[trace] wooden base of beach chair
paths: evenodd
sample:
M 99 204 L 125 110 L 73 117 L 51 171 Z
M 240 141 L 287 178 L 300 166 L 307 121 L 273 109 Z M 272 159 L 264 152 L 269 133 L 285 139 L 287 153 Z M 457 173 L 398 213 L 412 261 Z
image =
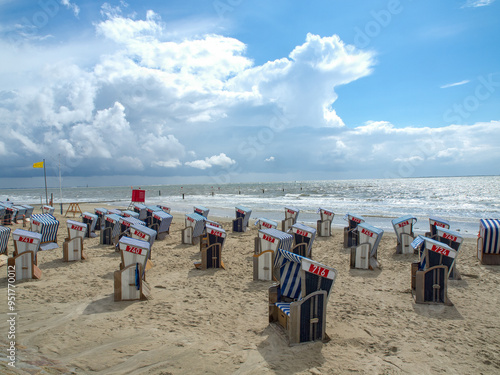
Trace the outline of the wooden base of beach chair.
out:
M 480 253 L 478 257 L 479 260 L 482 265 L 500 265 L 500 254 L 490 254 Z
M 330 237 L 332 233 L 331 232 L 331 226 L 332 222 L 329 220 L 317 220 L 317 233 L 319 237 Z
M 86 260 L 85 254 L 83 252 L 83 238 L 79 237 L 76 237 L 72 239 L 67 238 L 63 244 L 63 261 L 67 262 L 72 261 Z
M 114 271 L 114 301 L 146 300 L 151 298 L 150 289 L 149 285 L 138 275 L 142 275 L 142 266 L 140 265 L 133 264 L 118 271 Z
M 370 248 L 369 244 L 363 244 L 356 247 L 351 247 L 350 262 L 350 268 L 355 269 L 370 269 L 370 264 L 369 260 L 370 254 Z
M 257 254 L 253 255 L 253 281 L 260 280 L 266 280 L 268 281 L 273 280 L 273 273 L 274 251 L 272 250 L 267 250 Z
M 200 237 L 193 237 L 193 229 L 192 227 L 188 227 L 184 229 L 183 228 L 181 235 L 182 244 L 186 244 L 195 245 L 200 241 Z
M 194 263 L 195 267 L 199 269 L 205 270 L 209 268 L 221 268 L 225 269 L 225 266 L 223 262 L 221 257 L 222 253 L 222 247 L 220 243 L 216 243 L 206 248 L 201 251 L 201 261 Z
M 27 279 L 40 279 L 42 274 L 41 270 L 37 266 L 34 262 L 34 251 L 26 251 L 9 259 L 8 260 L 8 266 L 10 270 L 13 266 L 15 269 L 15 277 L 16 281 Z
M 435 266 L 425 270 L 418 270 L 419 263 L 413 263 L 411 268 L 412 276 L 412 294 L 416 303 L 423 304 L 438 304 L 453 305 L 449 300 L 447 296 L 448 267 L 444 265 Z
M 396 254 L 414 254 L 414 250 L 411 246 L 411 242 L 414 240 L 414 236 L 411 234 L 403 233 L 399 236 L 401 236 L 401 242 L 398 243 L 396 247 Z

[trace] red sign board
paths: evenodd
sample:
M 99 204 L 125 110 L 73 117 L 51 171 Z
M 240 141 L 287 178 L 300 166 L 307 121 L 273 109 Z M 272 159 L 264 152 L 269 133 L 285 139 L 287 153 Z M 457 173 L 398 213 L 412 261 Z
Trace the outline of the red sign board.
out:
M 373 232 L 369 231 L 364 228 L 363 227 L 361 233 L 362 233 L 370 237 L 373 237 Z
M 276 242 L 275 241 L 275 238 L 272 237 L 268 235 L 264 234 L 263 237 L 263 239 L 272 243 Z
M 409 221 L 405 221 L 403 222 L 398 224 L 398 227 L 401 227 L 399 228 L 409 225 Z
M 454 242 L 456 242 L 457 241 L 457 237 L 447 233 L 443 233 L 443 238 L 450 240 Z
M 308 271 L 312 273 L 316 274 L 323 277 L 328 277 L 329 271 L 329 270 L 322 267 L 318 266 L 314 264 L 311 264 Z
M 33 241 L 33 238 L 25 237 L 20 236 L 18 241 L 28 243 L 33 243 L 34 239 Z
M 447 249 L 441 247 L 434 244 L 433 245 L 431 249 L 431 250 L 437 253 L 447 256 L 449 256 L 450 251 Z
M 132 192 L 132 202 L 137 202 L 144 203 L 145 201 L 145 190 L 139 189 L 133 189 Z

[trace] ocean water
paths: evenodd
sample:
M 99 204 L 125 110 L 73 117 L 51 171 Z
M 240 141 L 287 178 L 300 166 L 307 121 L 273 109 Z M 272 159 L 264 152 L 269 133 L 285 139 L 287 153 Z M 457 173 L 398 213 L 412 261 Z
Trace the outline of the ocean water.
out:
M 337 227 L 345 226 L 344 215 L 348 212 L 363 216 L 368 223 L 386 230 L 393 231 L 391 220 L 400 216 L 411 214 L 419 218 L 415 228 L 417 233 L 422 233 L 428 230 L 428 216 L 435 216 L 451 221 L 451 229 L 461 231 L 463 235 L 470 237 L 477 235 L 480 218 L 500 218 L 500 176 L 479 176 L 477 177 L 463 177 L 353 180 L 226 184 L 217 186 L 209 184 L 189 185 L 167 185 L 141 186 L 146 192 L 146 204 L 164 204 L 171 207 L 173 212 L 180 213 L 192 212 L 194 205 L 201 205 L 210 209 L 210 215 L 221 217 L 234 217 L 234 206 L 241 205 L 252 209 L 252 219 L 263 217 L 277 221 L 284 219 L 284 206 L 294 207 L 300 210 L 298 221 L 314 226 L 319 216 L 316 211 L 321 207 L 332 210 L 335 214 L 333 225 Z M 62 202 L 100 202 L 111 205 L 126 206 L 131 202 L 131 187 L 82 187 L 62 188 Z M 45 189 L 0 189 L 0 201 L 8 199 L 19 204 L 39 205 L 45 202 Z M 56 207 L 61 202 L 59 189 L 49 189 L 48 194 L 53 194 Z

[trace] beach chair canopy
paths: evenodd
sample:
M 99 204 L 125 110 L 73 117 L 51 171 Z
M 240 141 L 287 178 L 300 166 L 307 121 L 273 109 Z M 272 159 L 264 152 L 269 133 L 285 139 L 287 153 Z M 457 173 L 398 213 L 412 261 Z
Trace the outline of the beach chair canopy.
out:
M 122 212 L 124 217 L 133 217 L 138 219 L 139 217 L 139 213 L 138 213 L 134 211 L 128 210 L 126 210 Z
M 358 225 L 358 229 L 359 241 L 360 244 L 368 242 L 374 247 L 376 248 L 380 242 L 381 239 L 384 232 L 384 230 L 373 226 L 366 223 L 362 223 Z
M 308 243 L 308 249 L 307 253 L 309 257 L 311 252 L 312 247 L 316 234 L 316 229 L 305 225 L 300 223 L 295 223 L 297 224 L 293 224 L 289 231 L 294 235 L 294 241 L 295 245 L 302 243 Z
M 191 227 L 193 228 L 193 232 L 192 237 L 195 238 L 201 235 L 205 229 L 205 222 L 206 218 L 203 216 L 199 214 L 195 213 L 189 213 L 191 214 L 186 214 L 185 221 L 185 225 L 187 229 L 187 227 Z
M 88 228 L 87 224 L 80 222 L 72 220 L 67 220 L 67 227 L 69 235 L 69 238 L 81 237 L 85 237 Z
M 270 229 L 276 229 L 278 225 L 278 223 L 274 221 L 264 218 L 258 218 L 254 224 L 256 227 L 257 225 L 259 229 L 265 228 Z
M 130 227 L 130 234 L 131 238 L 139 239 L 145 241 L 149 242 L 151 246 L 152 246 L 155 240 L 157 233 L 157 231 L 153 229 L 147 227 L 141 224 L 141 225 L 136 224 L 132 224 Z
M 436 236 L 438 227 L 448 229 L 450 228 L 450 224 L 447 220 L 436 217 L 429 217 L 430 230 L 431 234 L 432 237 Z
M 111 233 L 111 237 L 113 238 L 119 235 L 120 233 L 121 228 L 120 221 L 121 216 L 111 213 L 104 215 L 103 226 L 103 228 L 112 228 Z
M 358 224 L 365 222 L 365 219 L 360 215 L 351 213 L 347 213 L 344 217 L 344 221 L 345 219 L 348 223 L 349 228 L 352 230 L 356 228 L 357 228 Z
M 170 206 L 163 205 L 161 204 L 156 205 L 162 210 L 165 212 L 170 214 L 171 208 Z
M 19 205 L 13 205 L 12 208 L 14 208 L 17 210 L 16 217 L 15 215 L 16 220 L 22 220 L 24 216 L 25 217 L 29 217 L 27 215 L 27 209 L 25 206 Z
M 20 254 L 26 251 L 33 251 L 35 255 L 35 261 L 36 259 L 36 252 L 40 249 L 40 245 L 42 241 L 42 235 L 39 233 L 25 230 L 21 229 L 16 229 L 12 234 L 13 239 L 17 253 Z
M 157 232 L 159 233 L 168 232 L 173 218 L 173 216 L 166 212 L 162 210 L 159 210 L 153 213 L 153 224 L 157 224 Z
M 296 221 L 298 217 L 300 210 L 297 208 L 289 206 L 285 206 L 285 219 L 293 218 Z
M 438 227 L 437 229 L 436 227 L 437 233 L 437 240 L 446 244 L 452 248 L 458 252 L 463 241 L 463 237 L 459 232 L 453 231 L 449 229 L 443 228 Z
M 147 215 L 150 216 L 152 216 L 154 212 L 158 211 L 162 211 L 162 210 L 159 206 L 155 205 L 149 205 L 147 206 L 146 207 Z
M 334 212 L 331 210 L 320 207 L 317 212 L 318 214 L 319 212 L 322 221 L 332 221 L 334 218 Z
M 222 228 L 222 225 L 220 223 L 206 219 L 205 220 L 205 225 L 207 225 L 207 224 L 218 228 Z
M 406 215 L 401 217 L 394 219 L 391 221 L 395 232 L 398 238 L 398 241 L 401 241 L 401 234 L 404 233 L 409 234 L 413 232 L 413 225 L 417 222 L 417 218 L 411 215 Z
M 83 212 L 82 214 L 82 218 L 83 222 L 87 224 L 90 232 L 94 232 L 98 217 L 97 215 L 89 212 Z
M 139 213 L 139 217 L 137 217 L 141 220 L 145 220 L 147 216 L 147 207 L 143 204 L 137 203 L 133 205 L 133 208 L 135 212 Z
M 259 230 L 258 234 L 260 242 L 261 251 L 270 250 L 274 250 L 275 252 L 279 248 L 286 250 L 290 250 L 293 244 L 293 235 L 289 233 L 286 233 L 276 229 L 270 228 L 268 229 L 263 229 Z
M 59 225 L 59 221 L 51 214 L 33 214 L 31 218 L 31 230 L 42 234 L 42 243 L 53 242 L 57 242 L 57 234 Z
M 208 244 L 209 246 L 215 243 L 219 243 L 223 246 L 224 242 L 226 238 L 227 234 L 224 229 L 219 227 L 215 227 L 209 224 L 206 224 L 206 232 L 208 236 Z
M 250 218 L 252 211 L 251 209 L 243 206 L 236 206 L 235 208 L 235 212 L 236 218 L 242 217 L 243 219 L 243 223 L 242 221 L 243 228 L 246 228 L 248 226 L 248 222 Z
M 119 218 L 119 222 L 121 226 L 121 231 L 123 232 L 128 229 L 131 225 L 141 225 L 145 226 L 146 225 L 145 222 L 138 219 L 134 217 L 128 216 L 130 217 L 121 217 Z
M 209 213 L 209 209 L 203 206 L 198 205 L 193 207 L 194 211 L 194 213 L 200 214 L 200 215 L 205 217 L 206 218 L 207 218 Z
M 55 210 L 55 208 L 51 206 L 47 205 L 43 205 L 42 208 L 42 212 L 45 213 L 53 214 Z
M 478 240 L 482 246 L 481 249 L 484 254 L 500 254 L 500 219 L 481 219 L 480 221 L 479 236 Z
M 117 209 L 109 209 L 107 213 L 110 214 L 115 214 L 119 216 L 123 216 L 123 212 L 121 210 Z
M 142 264 L 142 272 L 141 278 L 143 278 L 145 273 L 146 265 L 149 255 L 151 248 L 149 242 L 124 236 L 119 240 L 118 245 L 122 253 L 122 264 L 124 268 L 136 263 Z
M 95 214 L 99 217 L 104 217 L 108 212 L 109 211 L 105 208 L 94 208 L 94 210 Z
M 7 249 L 7 247 L 11 231 L 10 227 L 0 226 L 0 254 L 2 254 L 6 253 Z

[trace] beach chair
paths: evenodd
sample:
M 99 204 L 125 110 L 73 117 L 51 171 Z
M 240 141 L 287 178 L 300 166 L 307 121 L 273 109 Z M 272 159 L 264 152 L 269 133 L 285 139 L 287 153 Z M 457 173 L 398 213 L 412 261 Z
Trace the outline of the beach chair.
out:
M 299 209 L 292 207 L 285 207 L 285 218 L 282 222 L 282 231 L 284 232 L 288 232 L 292 225 L 296 223 L 298 218 L 299 213 Z
M 82 219 L 83 223 L 87 225 L 88 231 L 87 229 L 86 236 L 89 238 L 94 238 L 98 236 L 95 233 L 96 226 L 98 221 L 98 215 L 87 212 L 83 212 L 82 215 Z
M 67 220 L 68 239 L 67 237 L 63 244 L 63 261 L 67 262 L 72 261 L 86 260 L 86 257 L 83 251 L 84 249 L 84 239 L 88 230 L 87 224 L 79 222 L 72 220 Z
M 196 213 L 192 213 L 190 214 L 186 214 L 185 219 L 185 229 L 183 229 L 181 234 L 182 238 L 182 244 L 188 244 L 195 245 L 195 242 L 199 240 L 199 238 L 202 234 L 205 228 L 205 222 L 206 218 L 203 216 Z
M 320 220 L 317 220 L 317 230 L 318 236 L 323 237 L 327 237 L 331 236 L 331 230 L 332 222 L 334 218 L 334 214 L 333 211 L 325 209 L 320 207 L 316 213 L 320 213 Z
M 313 228 L 300 223 L 295 223 L 297 224 L 293 224 L 289 231 L 294 237 L 293 247 L 291 248 L 290 252 L 309 258 L 312 258 L 312 247 L 316 234 L 316 229 Z
M 161 240 L 165 238 L 169 233 L 171 223 L 174 217 L 168 213 L 167 213 L 162 210 L 157 211 L 153 212 L 152 221 L 149 227 L 157 232 L 157 240 Z
M 26 210 L 25 214 L 25 218 L 30 218 L 33 213 L 34 207 L 33 207 L 29 205 L 22 205 Z
M 366 223 L 362 223 L 357 226 L 358 238 L 358 243 L 356 247 L 352 247 L 351 250 L 350 264 L 351 268 L 364 269 L 368 269 L 373 270 L 379 267 L 379 263 L 377 257 L 378 246 L 380 242 L 384 232 L 383 230 L 370 225 Z
M 452 305 L 447 296 L 447 283 L 449 271 L 453 266 L 457 253 L 454 249 L 443 243 L 427 237 L 419 236 L 410 245 L 420 253 L 420 261 L 411 264 L 411 290 L 416 303 L 431 304 L 441 304 Z
M 5 205 L 6 213 L 5 218 L 4 225 L 11 225 L 15 223 L 16 223 L 17 216 L 18 210 L 16 207 L 11 204 L 12 205 Z
M 430 237 L 428 238 L 436 239 L 437 237 L 437 228 L 441 228 L 448 229 L 450 228 L 450 224 L 449 221 L 436 217 L 430 217 L 429 219 L 430 231 L 425 233 L 425 237 Z
M 145 271 L 149 256 L 150 248 L 149 242 L 144 241 L 127 237 L 122 237 L 118 243 L 121 254 L 121 259 L 120 270 L 114 271 L 114 301 L 145 300 L 150 298 L 150 288 L 145 279 Z
M 95 230 L 101 230 L 102 226 L 103 228 L 103 223 L 104 217 L 108 212 L 109 211 L 105 208 L 94 208 L 94 212 L 96 216 L 97 214 L 97 219 L 96 223 Z
M 125 210 L 124 212 L 123 210 L 123 216 L 126 217 L 132 217 L 138 219 L 139 219 L 139 213 L 138 213 L 134 211 L 129 210 Z
M 348 221 L 348 226 L 344 228 L 344 248 L 350 248 L 358 246 L 358 225 L 366 221 L 362 216 L 355 214 L 348 213 L 344 216 L 344 220 Z
M 23 220 L 28 216 L 26 216 L 28 209 L 25 207 L 21 205 L 13 205 L 12 208 L 16 209 L 16 214 L 12 216 L 16 224 L 17 223 L 23 222 Z
M 7 248 L 11 231 L 10 227 L 0 226 L 0 254 L 4 254 L 8 255 Z
M 209 209 L 203 206 L 199 205 L 193 207 L 194 211 L 194 213 L 196 213 L 208 219 Z
M 139 225 L 146 226 L 145 222 L 138 219 L 130 216 L 128 217 L 123 216 L 119 218 L 120 232 L 118 236 L 118 238 L 114 238 L 113 243 L 117 246 L 118 246 L 118 242 L 121 237 L 125 235 L 131 237 L 129 236 L 130 228 L 133 225 Z
M 135 224 L 130 226 L 129 230 L 129 234 L 131 238 L 138 239 L 148 242 L 150 245 L 151 250 L 149 254 L 149 259 L 151 259 L 152 253 L 152 247 L 156 238 L 157 234 L 157 232 L 153 229 L 147 227 L 143 225 L 139 225 Z
M 233 220 L 233 232 L 245 232 L 248 226 L 248 224 L 252 211 L 252 210 L 243 206 L 236 206 L 235 209 L 236 219 Z
M 479 230 L 477 244 L 477 256 L 482 265 L 500 265 L 500 219 L 480 219 Z
M 6 212 L 6 207 L 1 204 L 0 205 L 0 225 L 4 225 L 4 223 Z
M 227 234 L 223 228 L 214 227 L 209 224 L 205 224 L 204 238 L 200 241 L 201 261 L 194 262 L 195 267 L 199 269 L 216 268 L 226 268 L 222 260 L 222 251 Z
M 169 214 L 170 214 L 171 209 L 170 206 L 163 205 L 161 204 L 156 205 L 163 211 Z
M 12 234 L 14 245 L 14 250 L 13 257 L 9 258 L 8 261 L 9 270 L 15 267 L 16 281 L 24 279 L 40 279 L 42 274 L 41 270 L 37 266 L 37 252 L 39 251 L 42 240 L 42 234 L 21 229 L 16 229 Z
M 205 219 L 205 225 L 207 225 L 207 224 L 212 226 L 215 227 L 219 228 L 223 228 L 222 224 L 219 223 L 208 219 Z
M 447 245 L 453 249 L 457 252 L 455 259 L 452 265 L 449 266 L 448 277 L 451 279 L 457 280 L 461 278 L 459 273 L 457 269 L 457 258 L 460 251 L 461 246 L 463 242 L 463 238 L 460 233 L 447 229 L 438 227 L 436 237 L 437 235 L 437 241 L 441 242 Z
M 262 229 L 258 231 L 258 235 L 255 239 L 253 259 L 253 280 L 279 280 L 279 271 L 273 269 L 275 255 L 278 249 L 290 250 L 292 246 L 294 238 L 292 234 L 283 232 L 276 229 Z
M 147 216 L 145 220 L 147 226 L 150 228 L 153 222 L 153 213 L 160 211 L 162 212 L 161 208 L 155 205 L 156 206 L 146 206 L 146 210 Z
M 42 208 L 42 213 L 53 214 L 55 210 L 55 208 L 51 206 L 47 205 L 43 205 Z
M 274 221 L 264 218 L 258 218 L 254 224 L 256 227 L 257 225 L 257 229 L 277 229 L 278 223 Z
M 30 230 L 34 232 L 40 233 L 42 236 L 42 241 L 41 250 L 49 250 L 58 248 L 57 241 L 57 234 L 59 226 L 59 221 L 51 214 L 33 214 L 31 218 L 30 226 Z
M 279 269 L 279 284 L 271 287 L 269 291 L 269 322 L 279 324 L 286 332 L 290 345 L 314 341 L 327 341 L 328 337 L 326 333 L 326 313 L 329 296 L 337 275 L 337 270 L 306 258 L 278 248 L 273 267 Z
M 414 225 L 417 221 L 417 218 L 411 215 L 406 215 L 399 218 L 394 219 L 391 221 L 397 238 L 396 254 L 413 254 L 413 249 L 410 245 L 415 237 L 413 230 Z
M 141 220 L 145 221 L 147 217 L 147 206 L 144 206 L 146 205 L 139 203 L 135 203 L 137 204 L 133 204 L 133 208 L 134 212 L 138 213 L 139 215 L 138 219 Z
M 110 245 L 115 244 L 118 242 L 121 231 L 120 216 L 110 213 L 112 214 L 105 214 L 102 221 L 100 235 L 100 244 L 105 245 Z

